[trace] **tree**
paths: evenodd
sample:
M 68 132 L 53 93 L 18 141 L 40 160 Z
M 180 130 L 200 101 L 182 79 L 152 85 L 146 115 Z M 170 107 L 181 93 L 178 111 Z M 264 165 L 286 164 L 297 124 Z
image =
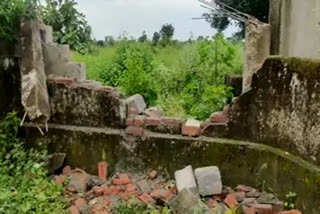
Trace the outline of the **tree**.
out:
M 160 31 L 161 37 L 161 45 L 164 46 L 168 45 L 170 42 L 174 34 L 174 30 L 175 30 L 173 26 L 170 24 L 166 24 L 164 25 L 163 25 Z
M 115 40 L 113 36 L 107 36 L 106 35 L 105 40 L 104 42 L 106 46 L 111 46 L 111 47 L 115 45 Z
M 152 43 L 155 47 L 157 45 L 161 37 L 161 35 L 157 32 L 156 31 L 153 35 Z
M 262 22 L 268 23 L 269 5 L 269 0 L 219 0 L 223 3 L 236 9 L 240 11 L 251 15 L 255 17 Z M 217 29 L 220 32 L 224 31 L 229 25 L 230 24 L 232 19 L 227 17 L 223 17 L 218 15 L 205 13 L 204 15 L 213 28 Z M 240 27 L 240 31 L 236 33 L 238 34 L 242 37 L 244 37 L 244 29 L 245 27 L 244 23 L 241 23 L 236 21 L 237 25 Z
M 146 31 L 143 31 L 142 35 L 138 38 L 139 43 L 140 42 L 144 42 L 147 41 L 148 38 L 147 37 Z
M 173 26 L 170 24 L 167 24 L 163 25 L 160 31 L 160 33 L 162 37 L 162 39 L 169 39 L 169 40 L 173 37 L 174 33 L 174 29 L 175 30 Z
M 81 53 L 86 53 L 89 51 L 89 47 L 91 39 L 91 28 L 88 24 L 85 18 L 84 14 L 80 13 L 76 8 L 77 3 L 73 0 L 46 0 L 46 6 L 43 7 L 43 17 L 45 23 L 52 26 L 54 31 L 54 38 L 56 42 L 63 44 L 68 44 L 73 49 Z

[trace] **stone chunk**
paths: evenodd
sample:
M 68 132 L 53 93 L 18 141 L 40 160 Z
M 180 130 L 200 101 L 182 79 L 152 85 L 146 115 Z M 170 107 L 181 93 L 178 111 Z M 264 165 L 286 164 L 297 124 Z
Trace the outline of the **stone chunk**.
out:
M 227 121 L 227 115 L 226 115 L 222 112 L 217 112 L 213 113 L 210 117 L 210 122 L 215 123 L 226 123 Z
M 198 191 L 197 186 L 195 179 L 194 174 L 192 167 L 193 166 L 187 166 L 186 168 L 176 171 L 175 174 L 176 185 L 178 192 L 182 191 L 183 189 L 187 189 L 191 191 L 193 193 L 197 195 L 198 195 Z
M 82 193 L 86 192 L 87 188 L 87 184 L 88 180 L 89 177 L 87 173 L 82 170 L 78 169 L 76 169 L 72 171 L 69 177 L 69 183 L 68 187 L 74 188 L 78 193 Z
M 202 202 L 198 196 L 198 195 L 193 194 L 190 190 L 186 189 L 182 189 L 184 190 L 181 190 L 176 198 L 172 199 L 169 203 L 170 208 L 176 213 L 179 214 L 191 214 L 198 213 L 205 214 L 209 214 L 210 212 L 209 208 Z
M 161 118 L 162 117 L 164 113 L 163 114 L 163 109 L 159 107 L 152 107 L 147 109 L 142 113 L 146 116 L 151 117 Z
M 146 108 L 146 104 L 143 97 L 139 94 L 137 94 L 132 96 L 128 98 L 127 98 L 125 102 L 126 102 L 128 109 L 135 109 L 137 114 L 141 114 L 145 109 Z
M 148 182 L 147 180 L 142 180 L 138 182 L 137 185 L 138 189 L 143 193 L 149 193 L 151 191 L 151 187 Z
M 201 132 L 201 123 L 199 121 L 192 119 L 188 119 L 186 123 L 182 126 L 182 135 L 193 137 L 197 137 L 200 136 Z
M 222 193 L 222 186 L 221 175 L 218 167 L 213 166 L 209 167 L 197 168 L 195 172 L 196 179 L 199 187 L 199 193 L 203 196 L 213 195 Z

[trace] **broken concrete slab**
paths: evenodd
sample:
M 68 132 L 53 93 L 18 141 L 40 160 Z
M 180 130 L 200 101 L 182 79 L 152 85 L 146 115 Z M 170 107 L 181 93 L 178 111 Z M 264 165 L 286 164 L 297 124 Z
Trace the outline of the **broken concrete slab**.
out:
M 86 68 L 84 64 L 82 63 L 74 63 L 70 61 L 71 59 L 70 49 L 68 45 L 63 45 L 52 43 L 46 44 L 48 43 L 42 43 L 42 45 L 45 67 L 45 71 L 47 76 L 63 77 L 72 78 L 79 82 L 83 82 L 86 78 Z
M 188 166 L 183 169 L 176 171 L 175 174 L 176 185 L 178 192 L 182 191 L 183 189 L 187 189 L 191 191 L 193 194 L 198 195 L 198 190 L 194 175 L 193 169 L 191 165 L 189 166 Z
M 195 175 L 197 182 L 199 190 L 199 193 L 203 196 L 207 196 L 211 195 L 220 194 L 222 193 L 222 184 L 220 171 L 218 167 L 214 166 L 210 166 L 210 167 L 197 168 L 195 171 Z
M 43 55 L 40 34 L 40 23 L 36 20 L 31 21 L 23 21 L 20 26 L 21 42 L 21 60 L 20 64 L 21 82 L 21 101 L 27 113 L 29 118 L 34 122 L 39 123 L 45 123 L 49 120 L 50 116 L 50 107 L 48 93 Z
M 136 94 L 126 99 L 125 102 L 129 111 L 131 108 L 136 114 L 140 114 L 144 111 L 147 106 L 144 100 L 143 96 L 139 95 L 141 94 Z
M 178 195 L 176 198 L 172 199 L 169 203 L 170 208 L 178 214 L 196 214 L 194 213 L 201 214 L 209 214 L 210 212 L 209 208 L 201 201 L 199 197 L 187 189 L 183 189 Z

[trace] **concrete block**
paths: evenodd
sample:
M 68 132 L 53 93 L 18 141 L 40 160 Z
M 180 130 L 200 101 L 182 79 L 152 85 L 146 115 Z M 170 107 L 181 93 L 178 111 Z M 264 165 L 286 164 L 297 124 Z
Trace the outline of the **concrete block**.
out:
M 52 27 L 44 24 L 41 24 L 40 27 L 40 32 L 41 40 L 45 43 L 53 43 L 53 31 Z
M 222 184 L 220 171 L 218 167 L 213 166 L 209 167 L 197 168 L 195 171 L 195 175 L 199 189 L 199 193 L 203 196 L 207 196 L 211 195 L 220 194 L 222 193 Z
M 182 191 L 183 189 L 187 189 L 191 191 L 194 194 L 198 195 L 198 191 L 197 186 L 195 179 L 193 170 L 192 166 L 188 166 L 183 169 L 176 171 L 175 174 L 176 185 L 178 192 Z
M 143 97 L 139 94 L 137 94 L 132 96 L 128 98 L 127 98 L 125 102 L 126 102 L 128 109 L 135 109 L 135 110 L 137 114 L 141 114 L 145 109 L 147 105 L 146 104 Z
M 205 214 L 209 214 L 210 212 L 209 208 L 201 201 L 199 197 L 189 190 L 187 189 L 183 189 L 178 195 L 176 198 L 172 199 L 169 203 L 170 208 L 176 213 L 179 214 L 193 214 L 198 213 Z

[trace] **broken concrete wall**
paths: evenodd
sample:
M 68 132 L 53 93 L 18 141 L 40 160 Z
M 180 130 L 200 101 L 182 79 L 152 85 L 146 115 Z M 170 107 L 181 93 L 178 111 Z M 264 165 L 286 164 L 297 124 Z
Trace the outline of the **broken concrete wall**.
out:
M 120 128 L 124 126 L 126 115 L 126 108 L 121 99 L 122 95 L 114 88 L 101 86 L 99 83 L 87 81 L 80 83 L 76 82 L 71 79 L 56 78 L 56 79 L 48 79 L 48 87 L 50 100 L 51 116 L 50 123 L 84 126 L 101 127 L 107 127 Z
M 232 186 L 242 183 L 255 186 L 257 181 L 255 174 L 259 172 L 265 183 L 265 188 L 273 188 L 282 200 L 288 192 L 293 190 L 299 195 L 298 206 L 304 213 L 313 214 L 318 214 L 320 210 L 320 201 L 314 199 L 320 197 L 320 169 L 308 163 L 297 157 L 287 154 L 283 151 L 263 145 L 238 141 L 206 138 L 193 138 L 176 135 L 161 134 L 146 131 L 143 136 L 134 138 L 117 129 L 107 129 L 58 125 L 49 125 L 49 131 L 44 137 L 39 133 L 36 127 L 31 124 L 26 124 L 25 129 L 26 138 L 29 146 L 48 149 L 52 153 L 57 152 L 66 154 L 66 163 L 74 167 L 80 167 L 91 173 L 97 174 L 97 163 L 101 161 L 109 162 L 108 174 L 114 171 L 144 172 L 154 169 L 160 171 L 173 178 L 174 172 L 179 169 L 191 164 L 196 168 L 211 165 L 219 166 L 222 175 L 223 183 L 227 183 Z M 261 170 L 262 166 L 267 164 L 266 168 Z
M 265 60 L 270 54 L 271 32 L 271 28 L 269 24 L 260 23 L 256 22 L 249 22 L 246 27 L 245 44 L 245 66 L 243 76 L 243 81 L 242 92 L 249 90 L 251 85 L 252 80 L 252 76 L 260 69 L 263 64 Z
M 44 62 L 43 58 L 41 41 L 40 30 L 40 23 L 37 21 L 22 21 L 20 28 L 21 39 L 20 37 L 21 45 L 21 60 L 20 64 L 21 82 L 21 101 L 29 118 L 33 121 L 41 123 L 44 123 L 48 121 L 50 117 L 50 110 L 48 94 L 46 82 L 46 78 Z
M 320 105 L 320 61 L 307 59 L 291 58 L 271 57 L 266 60 L 263 66 L 253 78 L 252 87 L 251 91 L 242 95 L 234 101 L 229 110 L 229 136 L 233 138 L 248 139 L 255 142 L 265 143 L 289 151 L 314 162 L 320 165 L 320 119 L 319 115 Z
M 300 0 L 270 0 L 270 23 L 272 27 L 272 40 L 271 55 L 280 55 L 290 57 L 297 57 L 320 58 L 320 0 L 308 0 L 304 1 Z

